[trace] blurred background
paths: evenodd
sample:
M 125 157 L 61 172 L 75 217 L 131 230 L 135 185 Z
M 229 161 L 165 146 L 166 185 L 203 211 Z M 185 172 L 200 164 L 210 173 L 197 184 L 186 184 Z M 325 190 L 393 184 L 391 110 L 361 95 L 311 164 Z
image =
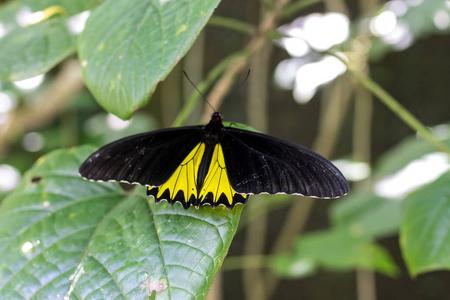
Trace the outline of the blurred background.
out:
M 245 123 L 262 132 L 304 145 L 333 160 L 352 184 L 352 194 L 339 200 L 310 200 L 296 196 L 252 197 L 244 210 L 239 230 L 208 299 L 358 299 L 362 300 L 385 299 L 405 300 L 450 299 L 450 272 L 433 271 L 411 279 L 400 250 L 398 234 L 401 221 L 402 198 L 409 192 L 435 179 L 450 168 L 448 158 L 415 135 L 414 131 L 347 72 L 345 63 L 327 52 L 347 57 L 353 69 L 369 76 L 423 123 L 441 140 L 448 140 L 450 112 L 449 90 L 450 60 L 450 0 L 300 0 L 290 2 L 268 32 L 259 50 L 251 55 L 234 80 L 234 86 L 244 79 L 247 67 L 252 71 L 248 81 L 219 107 L 225 121 Z M 99 146 L 127 135 L 177 125 L 190 125 L 204 122 L 212 111 L 201 99 L 181 122 L 179 113 L 196 92 L 182 74 L 184 69 L 195 83 L 200 83 L 213 69 L 248 47 L 271 5 L 276 5 L 277 1 L 231 1 L 222 2 L 192 48 L 163 82 L 159 84 L 148 105 L 136 112 L 131 120 L 125 121 L 105 112 L 83 84 L 76 55 L 71 56 L 45 74 L 19 81 L 0 83 L 0 200 L 19 183 L 22 175 L 42 155 L 54 150 L 88 143 Z M 377 263 L 364 264 L 364 254 L 355 250 L 347 236 L 332 235 L 338 224 L 348 226 L 350 232 L 369 231 L 369 244 L 381 257 Z M 0 18 L 19 24 L 32 13 L 18 9 L 20 1 L 1 1 Z M 308 238 L 309 251 L 302 248 L 302 259 L 292 254 L 304 236 Z M 8 24 L 0 23 L 0 39 L 8 30 Z M 82 26 L 88 15 L 84 14 L 75 26 Z

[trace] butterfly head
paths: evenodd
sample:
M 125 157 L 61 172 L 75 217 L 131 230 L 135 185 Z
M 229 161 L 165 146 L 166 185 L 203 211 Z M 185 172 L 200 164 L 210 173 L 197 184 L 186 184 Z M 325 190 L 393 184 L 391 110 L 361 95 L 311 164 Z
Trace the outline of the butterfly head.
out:
M 204 138 L 206 143 L 216 144 L 218 141 L 221 129 L 224 127 L 222 123 L 222 118 L 220 113 L 219 112 L 215 112 L 211 115 L 211 119 L 209 123 L 204 126 Z
M 222 120 L 221 113 L 219 112 L 214 112 L 211 116 L 211 121 L 214 122 L 220 122 L 221 124 Z
M 208 127 L 214 131 L 216 131 L 221 128 L 223 128 L 221 113 L 216 111 L 211 115 L 211 119 L 207 126 Z

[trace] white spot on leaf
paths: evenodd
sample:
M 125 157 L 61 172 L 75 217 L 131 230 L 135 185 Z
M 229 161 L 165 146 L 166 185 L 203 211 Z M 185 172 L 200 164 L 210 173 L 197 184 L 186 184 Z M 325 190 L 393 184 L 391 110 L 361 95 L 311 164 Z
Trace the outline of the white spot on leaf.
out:
M 69 290 L 65 296 L 64 295 L 64 300 L 68 300 L 71 299 L 71 295 L 77 283 L 81 276 L 85 273 L 83 264 L 79 264 L 76 269 L 75 271 L 69 278 L 72 282 L 70 286 Z
M 22 252 L 25 254 L 29 253 L 32 249 L 33 248 L 33 244 L 30 242 L 28 241 L 24 243 L 21 248 Z
M 141 291 L 145 290 L 145 288 L 148 292 L 148 295 L 151 296 L 154 290 L 157 294 L 158 294 L 162 292 L 166 287 L 166 285 L 164 282 L 156 280 L 154 281 L 153 281 L 149 279 L 147 280 L 145 280 L 145 282 L 141 284 Z

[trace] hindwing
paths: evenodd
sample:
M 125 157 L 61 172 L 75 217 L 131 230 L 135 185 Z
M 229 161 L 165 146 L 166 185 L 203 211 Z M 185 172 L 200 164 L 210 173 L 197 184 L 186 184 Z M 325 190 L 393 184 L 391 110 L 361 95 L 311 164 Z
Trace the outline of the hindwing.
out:
M 205 143 L 201 142 L 190 152 L 168 180 L 163 185 L 156 187 L 147 187 L 147 194 L 154 196 L 158 203 L 161 199 L 167 199 L 171 205 L 177 201 L 182 203 L 185 208 L 191 205 L 198 207 L 209 203 L 213 208 L 221 204 L 230 209 L 237 203 L 245 203 L 249 196 L 239 194 L 234 191 L 229 182 L 222 148 L 220 144 L 214 145 L 214 150 L 210 153 L 205 151 Z M 199 179 L 200 167 L 202 159 L 210 161 L 207 173 L 204 177 Z M 210 155 L 211 157 L 204 158 L 205 155 Z
M 279 193 L 296 194 L 310 197 L 325 198 L 336 198 L 347 194 L 349 190 L 348 183 L 340 171 L 330 162 L 318 154 L 302 146 L 270 136 L 258 133 L 229 127 L 224 127 L 221 141 L 230 184 L 236 192 L 249 195 L 262 193 L 275 194 Z

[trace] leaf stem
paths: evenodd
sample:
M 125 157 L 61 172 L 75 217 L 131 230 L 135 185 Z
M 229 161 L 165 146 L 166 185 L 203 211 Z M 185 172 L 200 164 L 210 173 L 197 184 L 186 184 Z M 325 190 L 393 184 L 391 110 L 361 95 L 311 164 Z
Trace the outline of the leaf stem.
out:
M 248 34 L 253 34 L 256 30 L 255 26 L 246 22 L 240 21 L 232 18 L 220 16 L 212 16 L 209 21 L 208 25 L 221 27 L 230 29 L 234 30 Z
M 240 51 L 232 54 L 224 59 L 219 63 L 207 74 L 206 78 L 202 82 L 198 84 L 197 88 L 204 94 L 206 91 L 216 80 L 227 68 L 233 61 L 241 57 L 246 55 L 244 51 Z M 171 126 L 176 127 L 184 125 L 187 119 L 195 107 L 195 105 L 201 96 L 197 91 L 193 91 L 191 95 L 183 107 L 175 120 Z
M 67 17 L 68 15 L 67 11 L 66 10 L 63 6 L 57 5 L 52 5 L 40 11 L 38 11 L 32 14 L 32 21 L 28 21 L 28 22 L 26 26 L 36 25 L 34 24 L 40 23 L 50 18 L 55 15 L 59 14 L 62 17 Z
M 354 69 L 350 68 L 348 63 L 337 55 L 332 55 L 337 57 L 347 65 L 349 73 L 361 84 L 376 96 L 393 112 L 402 120 L 413 130 L 418 132 L 422 137 L 441 151 L 446 153 L 450 153 L 450 148 L 449 148 L 435 137 L 421 122 L 404 107 L 392 96 L 385 90 L 369 77 Z
M 266 34 L 276 27 L 277 22 L 284 7 L 289 4 L 290 0 L 277 0 L 274 5 L 273 11 L 271 11 L 263 18 L 258 27 L 257 34 L 254 34 L 246 46 L 244 51 L 245 56 L 240 57 L 231 63 L 210 92 L 208 100 L 215 107 L 219 107 L 222 100 L 225 95 L 230 89 L 235 76 L 247 66 L 248 61 L 252 56 L 257 51 L 263 46 L 267 40 Z M 208 120 L 210 112 L 205 109 L 202 116 L 202 120 Z

